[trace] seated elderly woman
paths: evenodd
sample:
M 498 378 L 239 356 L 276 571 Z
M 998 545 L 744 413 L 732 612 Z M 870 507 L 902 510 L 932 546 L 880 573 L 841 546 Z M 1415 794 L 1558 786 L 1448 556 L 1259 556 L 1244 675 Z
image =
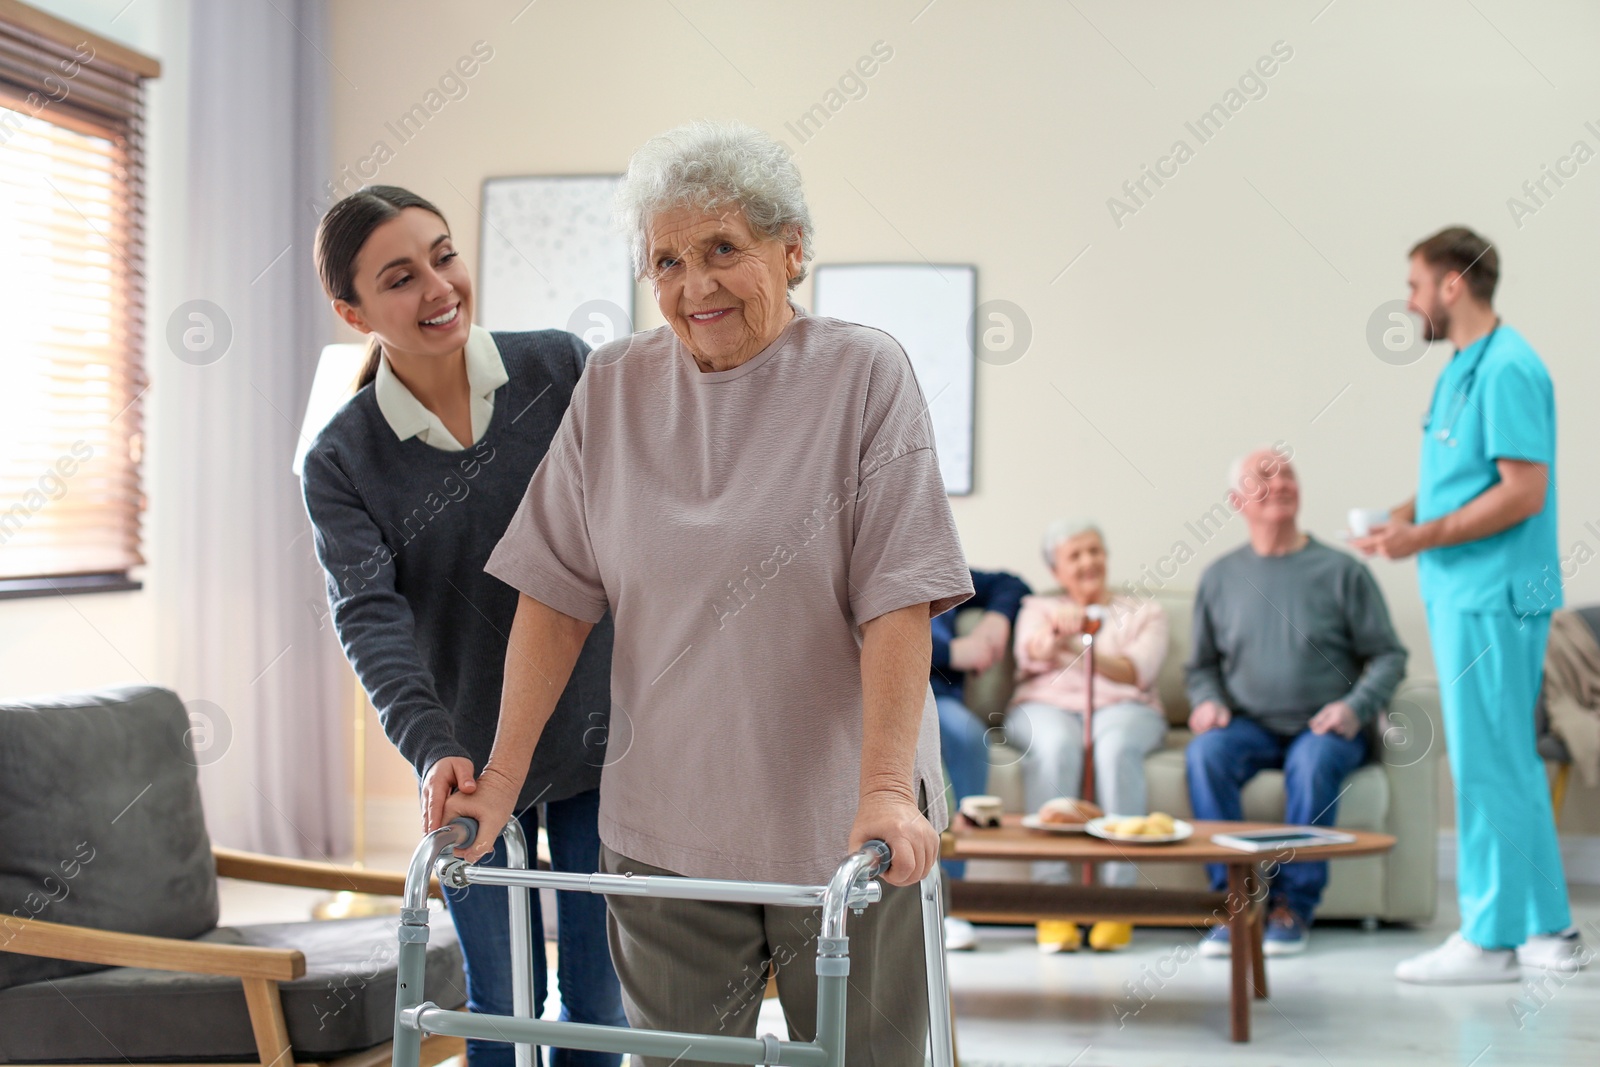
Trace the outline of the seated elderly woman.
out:
M 921 1064 L 927 1021 L 919 882 L 933 867 L 945 818 L 936 707 L 929 683 L 931 618 L 970 597 L 973 589 L 937 465 L 925 401 L 904 351 L 883 332 L 808 314 L 787 299 L 812 257 L 812 227 L 796 167 L 776 141 L 744 126 L 695 123 L 650 140 L 634 155 L 618 196 L 618 213 L 668 326 L 596 349 L 575 389 L 567 415 L 487 570 L 522 592 L 511 635 L 496 743 L 472 793 L 453 794 L 444 816 L 474 815 L 482 827 L 468 857 L 485 853 L 512 810 L 536 742 L 590 627 L 609 609 L 615 622 L 611 731 L 598 811 L 603 871 L 819 884 L 854 847 L 880 837 L 894 850 L 882 901 L 852 921 L 846 1056 L 851 1063 Z M 815 910 L 611 896 L 610 942 L 630 1022 L 651 1029 L 754 1035 L 769 963 L 794 1038 L 816 1037 Z
M 1096 803 L 1109 814 L 1134 815 L 1147 814 L 1143 758 L 1162 744 L 1167 724 L 1154 688 L 1170 635 L 1165 614 L 1153 600 L 1112 595 L 1107 585 L 1107 553 L 1101 531 L 1094 523 L 1057 521 L 1048 527 L 1043 542 L 1043 556 L 1061 585 L 1062 593 L 1025 598 L 1016 626 L 1015 647 L 1019 678 L 1006 724 L 1009 740 L 1024 752 L 1022 763 L 1026 800 L 1031 812 L 1055 797 L 1080 797 L 1083 762 L 1083 714 L 1088 694 L 1087 664 L 1083 662 L 1086 613 L 1098 604 L 1103 621 L 1095 639 L 1093 702 L 1091 715 Z M 1036 936 L 1042 951 L 1073 951 L 1082 943 L 1077 925 L 1066 922 L 1040 922 Z M 1104 951 L 1124 947 L 1131 939 L 1131 928 L 1124 923 L 1099 922 L 1090 930 L 1090 947 Z M 1137 874 L 1128 863 L 1104 864 L 1099 876 L 1105 884 L 1132 885 Z M 1069 875 L 1065 863 L 1034 864 L 1036 879 L 1062 881 Z

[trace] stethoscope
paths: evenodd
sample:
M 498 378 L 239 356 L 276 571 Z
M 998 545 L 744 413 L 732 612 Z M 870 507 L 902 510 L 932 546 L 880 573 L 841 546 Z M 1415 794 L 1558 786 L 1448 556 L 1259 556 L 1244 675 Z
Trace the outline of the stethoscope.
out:
M 1437 439 L 1449 447 L 1457 447 L 1458 442 L 1453 435 L 1453 429 L 1468 400 L 1468 395 L 1475 382 L 1477 372 L 1501 324 L 1499 318 L 1486 336 L 1482 345 L 1464 374 L 1456 391 L 1456 397 L 1446 425 L 1433 432 Z M 1428 432 L 1432 418 L 1433 408 L 1437 401 L 1438 391 L 1444 384 L 1442 374 L 1435 391 L 1432 403 L 1422 419 L 1422 430 Z

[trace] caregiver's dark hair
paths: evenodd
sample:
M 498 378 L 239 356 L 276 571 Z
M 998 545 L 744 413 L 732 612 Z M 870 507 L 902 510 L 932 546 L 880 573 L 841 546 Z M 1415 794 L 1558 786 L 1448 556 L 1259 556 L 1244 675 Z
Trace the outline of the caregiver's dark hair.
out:
M 315 239 L 314 258 L 319 279 L 328 297 L 359 305 L 354 283 L 355 263 L 361 249 L 374 230 L 410 207 L 422 208 L 447 222 L 437 207 L 426 199 L 401 187 L 379 185 L 365 187 L 334 204 L 320 220 Z M 374 380 L 383 352 L 376 336 L 369 339 L 368 351 L 355 387 L 360 389 Z

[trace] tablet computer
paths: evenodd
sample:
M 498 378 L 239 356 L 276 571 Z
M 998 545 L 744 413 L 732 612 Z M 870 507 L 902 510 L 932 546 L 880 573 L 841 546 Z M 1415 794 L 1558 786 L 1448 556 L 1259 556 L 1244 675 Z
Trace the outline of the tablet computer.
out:
M 1287 827 L 1214 834 L 1212 838 L 1213 843 L 1247 852 L 1269 852 L 1284 849 L 1350 843 L 1356 840 L 1355 836 L 1344 832 L 1313 827 Z

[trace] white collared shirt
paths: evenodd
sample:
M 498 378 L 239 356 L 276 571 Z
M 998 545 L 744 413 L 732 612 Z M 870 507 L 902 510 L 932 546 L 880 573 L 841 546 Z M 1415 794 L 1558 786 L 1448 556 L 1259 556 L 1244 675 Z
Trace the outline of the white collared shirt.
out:
M 385 356 L 379 363 L 374 384 L 376 401 L 385 420 L 401 441 L 414 436 L 424 443 L 444 451 L 463 451 L 467 446 L 459 442 L 436 415 L 421 402 L 395 374 Z M 491 332 L 474 324 L 464 347 L 465 367 L 470 389 L 472 444 L 476 444 L 487 431 L 493 414 L 495 391 L 507 382 L 509 378 Z

